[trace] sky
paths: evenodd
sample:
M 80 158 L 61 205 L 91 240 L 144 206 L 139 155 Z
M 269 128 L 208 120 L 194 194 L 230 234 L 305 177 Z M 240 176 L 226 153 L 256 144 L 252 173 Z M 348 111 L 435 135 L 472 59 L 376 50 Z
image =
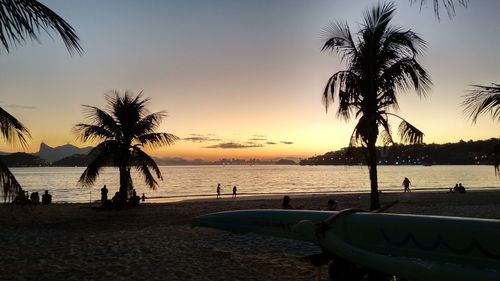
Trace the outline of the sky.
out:
M 85 122 L 82 105 L 105 106 L 104 94 L 112 90 L 139 92 L 151 99 L 148 108 L 153 112 L 166 110 L 168 114 L 158 131 L 176 134 L 181 140 L 174 145 L 150 151 L 155 156 L 213 160 L 223 158 L 251 158 L 270 159 L 284 157 L 304 158 L 347 147 L 355 123 L 337 119 L 334 111 L 326 112 L 321 97 L 325 83 L 332 74 L 346 68 L 335 53 L 320 51 L 325 39 L 324 29 L 334 22 L 347 22 L 354 33 L 358 30 L 365 10 L 375 5 L 379 1 L 325 0 L 308 1 L 290 0 L 187 0 L 179 1 L 41 0 L 76 29 L 85 53 L 81 56 L 69 54 L 59 37 L 43 35 L 40 42 L 30 42 L 7 53 L 0 53 L 0 105 L 28 127 L 32 136 L 27 152 L 37 152 L 41 141 L 53 147 L 69 143 L 80 147 L 96 143 L 81 143 L 72 129 L 75 124 Z M 498 125 L 486 115 L 473 125 L 466 117 L 460 104 L 472 84 L 500 83 L 500 17 L 500 1 L 470 1 L 467 7 L 457 7 L 455 17 L 449 19 L 443 10 L 440 22 L 436 19 L 431 4 L 420 8 L 406 0 L 396 1 L 397 9 L 393 24 L 416 32 L 427 41 L 427 50 L 419 60 L 430 74 L 434 85 L 427 98 L 420 98 L 411 91 L 400 95 L 398 113 L 425 133 L 424 143 L 442 143 L 498 137 Z M 19 151 L 20 147 L 2 142 L 0 151 Z

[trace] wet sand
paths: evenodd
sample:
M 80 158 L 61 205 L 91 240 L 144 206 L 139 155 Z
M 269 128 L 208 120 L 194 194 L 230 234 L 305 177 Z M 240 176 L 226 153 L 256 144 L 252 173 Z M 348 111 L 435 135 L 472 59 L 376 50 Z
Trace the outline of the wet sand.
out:
M 300 257 L 318 252 L 317 246 L 289 240 L 253 235 L 236 235 L 211 229 L 190 227 L 190 220 L 195 216 L 217 211 L 260 208 L 280 208 L 281 197 L 243 197 L 235 199 L 230 198 L 197 200 L 157 204 L 143 204 L 139 208 L 116 211 L 90 208 L 88 204 L 55 204 L 47 206 L 22 206 L 0 205 L 0 218 L 0 280 L 305 280 L 314 280 L 315 270 L 309 263 L 301 261 Z M 481 191 L 470 191 L 465 194 L 453 194 L 440 191 L 432 192 L 386 193 L 381 194 L 382 205 L 397 200 L 400 202 L 387 212 L 432 215 L 442 215 L 500 219 L 500 190 L 485 190 Z M 369 194 L 338 194 L 334 195 L 311 195 L 291 196 L 293 206 L 303 205 L 311 209 L 324 208 L 328 199 L 336 199 L 339 203 L 339 208 L 368 208 Z M 326 267 L 322 275 L 322 280 L 327 280 Z

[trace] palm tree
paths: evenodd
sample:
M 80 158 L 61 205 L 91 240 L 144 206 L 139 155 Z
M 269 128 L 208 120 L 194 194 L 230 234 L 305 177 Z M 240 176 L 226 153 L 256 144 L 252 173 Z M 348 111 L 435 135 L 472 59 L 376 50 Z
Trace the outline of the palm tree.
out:
M 465 108 L 464 111 L 474 124 L 480 115 L 486 114 L 490 113 L 493 120 L 500 121 L 500 84 L 492 83 L 490 86 L 474 85 L 472 90 L 466 95 L 462 104 Z M 498 176 L 500 164 L 500 144 L 497 144 L 494 148 L 494 162 L 495 174 Z
M 94 106 L 84 105 L 86 116 L 90 124 L 77 124 L 74 128 L 83 142 L 90 141 L 100 141 L 100 143 L 89 152 L 90 162 L 78 181 L 84 186 L 89 186 L 93 184 L 103 167 L 110 164 L 119 169 L 120 177 L 120 203 L 125 204 L 128 191 L 132 189 L 131 168 L 133 167 L 142 174 L 148 187 L 155 189 L 158 184 L 153 175 L 153 172 L 159 180 L 163 179 L 160 170 L 155 162 L 143 149 L 145 147 L 154 148 L 164 145 L 171 145 L 179 138 L 172 134 L 155 132 L 156 128 L 160 125 L 162 118 L 166 116 L 166 111 L 151 113 L 146 109 L 149 99 L 142 99 L 142 92 L 134 97 L 127 90 L 122 97 L 117 90 L 106 95 L 107 111 Z
M 0 0 L 0 39 L 1 43 L 0 47 L 3 47 L 7 53 L 14 47 L 24 44 L 28 39 L 39 41 L 40 34 L 45 33 L 50 34 L 50 31 L 54 31 L 61 37 L 69 52 L 72 53 L 76 52 L 82 54 L 83 50 L 79 43 L 79 39 L 74 29 L 62 18 L 46 6 L 34 0 Z
M 3 50 L 8 53 L 12 48 L 23 44 L 29 39 L 39 42 L 39 37 L 42 32 L 50 34 L 51 30 L 59 34 L 63 40 L 67 48 L 70 53 L 76 52 L 82 54 L 83 51 L 79 43 L 79 39 L 75 31 L 70 25 L 54 12 L 44 5 L 34 0 L 0 0 L 0 54 Z M 27 145 L 26 139 L 31 137 L 26 127 L 14 117 L 0 107 L 0 134 L 7 142 L 12 143 L 18 141 L 24 149 Z M 21 186 L 6 165 L 0 161 L 0 182 L 5 198 L 12 194 L 21 190 Z
M 376 144 L 379 134 L 384 145 L 392 144 L 393 140 L 389 117 L 395 117 L 400 119 L 399 132 L 402 142 L 414 144 L 422 143 L 423 133 L 405 120 L 390 111 L 398 108 L 397 94 L 414 88 L 419 96 L 425 96 L 431 84 L 428 74 L 420 65 L 416 59 L 425 46 L 425 41 L 413 32 L 389 25 L 395 10 L 394 4 L 390 2 L 386 4 L 380 4 L 364 13 L 364 21 L 358 33 L 358 40 L 354 40 L 347 23 L 338 23 L 326 30 L 328 37 L 322 49 L 334 51 L 341 54 L 343 60 L 347 65 L 347 70 L 337 72 L 329 78 L 322 96 L 326 110 L 338 98 L 338 105 L 337 116 L 347 121 L 354 117 L 358 122 L 351 136 L 349 148 L 360 144 L 365 148 L 371 186 L 371 197 L 370 208 L 374 210 L 380 207 L 379 202 L 377 176 L 377 161 Z

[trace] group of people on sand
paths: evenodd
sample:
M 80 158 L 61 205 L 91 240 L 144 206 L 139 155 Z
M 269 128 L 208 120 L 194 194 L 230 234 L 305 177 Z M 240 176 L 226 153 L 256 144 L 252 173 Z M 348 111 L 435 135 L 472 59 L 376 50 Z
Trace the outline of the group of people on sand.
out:
M 51 204 L 52 200 L 52 195 L 48 193 L 48 190 L 45 190 L 44 194 L 42 194 L 41 203 L 40 200 L 39 192 L 32 192 L 30 196 L 29 191 L 25 191 L 20 188 L 13 200 L 12 203 L 17 204 L 39 204 L 46 205 Z
M 108 190 L 105 184 L 101 189 L 101 203 L 103 208 L 111 209 L 112 208 L 119 208 L 123 206 L 122 202 L 120 201 L 122 200 L 119 192 L 116 192 L 114 196 L 113 196 L 111 200 L 108 199 Z M 146 198 L 144 192 L 141 197 L 138 196 L 135 189 L 132 189 L 132 194 L 128 200 L 127 204 L 125 205 L 132 207 L 136 207 L 140 205 L 140 201 L 142 200 L 144 202 Z
M 456 183 L 454 187 L 449 189 L 449 192 L 454 193 L 464 193 L 466 192 L 465 187 L 461 184 L 463 183 L 458 183 L 457 185 Z
M 216 188 L 216 199 L 223 198 L 221 197 L 222 193 L 222 188 L 220 183 L 219 182 Z M 237 194 L 237 187 L 235 184 L 232 189 L 232 198 L 236 198 Z
M 293 207 L 291 204 L 291 200 L 290 196 L 286 195 L 283 197 L 282 204 L 282 209 L 296 209 L 300 210 L 305 209 L 304 205 L 300 205 L 297 207 Z M 327 203 L 327 207 L 323 209 L 319 208 L 321 210 L 333 211 L 337 210 L 338 204 L 337 200 L 329 199 Z

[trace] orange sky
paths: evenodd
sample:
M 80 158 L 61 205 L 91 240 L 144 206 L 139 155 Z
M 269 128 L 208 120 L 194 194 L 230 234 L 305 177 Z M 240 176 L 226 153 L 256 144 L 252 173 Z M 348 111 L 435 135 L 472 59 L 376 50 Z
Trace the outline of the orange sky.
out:
M 345 67 L 335 54 L 320 52 L 323 40 L 322 29 L 332 21 L 348 21 L 354 33 L 365 9 L 377 1 L 287 1 L 229 1 L 221 0 L 207 1 L 195 0 L 150 2 L 122 1 L 119 6 L 113 1 L 52 1 L 41 1 L 53 9 L 69 22 L 79 33 L 85 53 L 82 57 L 71 57 L 59 39 L 42 38 L 42 44 L 30 43 L 0 56 L 0 105 L 23 122 L 30 130 L 33 136 L 29 152 L 35 152 L 42 141 L 53 147 L 69 143 L 82 146 L 71 131 L 73 125 L 83 121 L 82 104 L 104 106 L 104 94 L 111 89 L 141 91 L 151 99 L 151 111 L 167 110 L 169 115 L 159 129 L 183 138 L 176 145 L 155 151 L 153 155 L 193 159 L 303 157 L 320 154 L 346 146 L 355 123 L 337 120 L 334 113 L 326 114 L 321 101 L 321 93 L 329 76 Z M 473 126 L 464 117 L 460 103 L 470 84 L 487 84 L 498 81 L 500 74 L 500 37 L 491 35 L 499 33 L 500 19 L 495 13 L 500 10 L 500 1 L 470 2 L 467 8 L 457 8 L 457 16 L 451 20 L 445 17 L 438 23 L 431 8 L 410 7 L 409 1 L 399 1 L 394 24 L 411 29 L 428 41 L 428 49 L 420 63 L 430 72 L 434 85 L 428 98 L 420 99 L 411 93 L 400 95 L 400 114 L 426 133 L 423 141 L 439 143 L 498 137 L 498 125 L 486 117 Z M 16 147 L 1 145 L 1 151 L 18 151 Z

